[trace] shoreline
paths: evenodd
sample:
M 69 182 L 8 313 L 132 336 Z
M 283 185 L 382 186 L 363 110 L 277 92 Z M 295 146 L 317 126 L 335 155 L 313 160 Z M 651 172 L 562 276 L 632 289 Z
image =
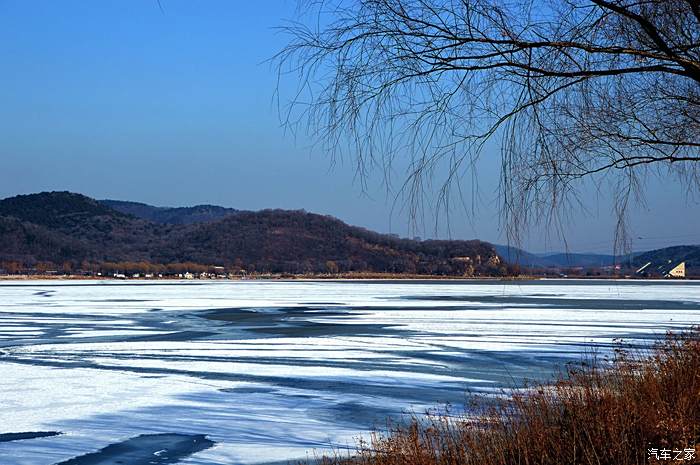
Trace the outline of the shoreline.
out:
M 39 280 L 62 281 L 84 281 L 88 280 L 107 281 L 131 281 L 135 282 L 142 281 L 154 282 L 161 281 L 205 282 L 272 281 L 363 281 L 372 280 L 395 281 L 426 280 L 455 281 L 499 281 L 506 280 L 511 281 L 532 280 L 541 279 L 541 277 L 530 276 L 524 277 L 472 277 L 425 275 L 366 274 L 360 275 L 285 275 L 262 275 L 228 278 L 199 278 L 187 279 L 174 276 L 154 277 L 150 278 L 138 277 L 116 278 L 112 276 L 57 275 L 23 274 L 25 275 L 0 275 L 0 281 L 18 281 Z
M 170 276 L 146 278 L 138 277 L 117 278 L 110 276 L 62 275 L 45 275 L 33 274 L 11 275 L 0 275 L 0 281 L 109 281 L 142 282 L 174 281 L 189 282 L 229 282 L 252 281 L 330 281 L 441 281 L 455 281 L 460 282 L 467 281 L 508 282 L 531 281 L 592 281 L 601 280 L 610 281 L 691 282 L 700 281 L 700 277 L 672 278 L 637 278 L 629 276 L 597 276 L 555 277 L 528 275 L 516 276 L 476 276 L 472 277 L 460 276 L 420 275 L 403 275 L 378 273 L 371 274 L 309 275 L 265 275 L 245 276 L 230 278 L 202 278 L 186 279 Z

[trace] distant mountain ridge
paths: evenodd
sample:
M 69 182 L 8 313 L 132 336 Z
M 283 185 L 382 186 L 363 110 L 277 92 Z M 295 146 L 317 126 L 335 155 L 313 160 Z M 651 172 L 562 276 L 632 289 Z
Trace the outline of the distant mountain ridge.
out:
M 561 268 L 574 267 L 593 268 L 620 265 L 624 267 L 639 267 L 649 262 L 656 264 L 686 262 L 686 266 L 700 271 L 700 245 L 690 245 L 674 246 L 648 251 L 632 253 L 628 255 L 618 256 L 609 254 L 567 253 L 534 254 L 515 247 L 503 245 L 494 245 L 495 251 L 508 263 L 527 267 L 544 268 Z
M 167 224 L 186 224 L 203 223 L 215 221 L 231 215 L 239 213 L 239 210 L 212 205 L 198 205 L 190 207 L 157 207 L 142 203 L 136 202 L 104 199 L 97 202 L 107 207 L 122 213 L 127 214 L 158 223 Z
M 493 247 L 483 241 L 418 241 L 381 234 L 347 224 L 335 218 L 301 211 L 269 210 L 250 212 L 211 206 L 164 208 L 131 202 L 101 201 L 70 192 L 45 192 L 0 200 L 0 268 L 20 263 L 26 268 L 48 261 L 70 269 L 111 265 L 117 268 L 151 269 L 156 265 L 189 263 L 220 266 L 259 272 L 304 273 L 343 272 L 376 272 L 454 275 L 501 275 L 507 272 Z
M 522 266 L 547 268 L 552 267 L 598 267 L 609 266 L 619 262 L 620 258 L 613 255 L 585 253 L 566 253 L 562 252 L 543 254 L 534 254 L 515 247 L 503 245 L 493 245 L 497 252 L 506 262 L 513 263 L 518 263 Z

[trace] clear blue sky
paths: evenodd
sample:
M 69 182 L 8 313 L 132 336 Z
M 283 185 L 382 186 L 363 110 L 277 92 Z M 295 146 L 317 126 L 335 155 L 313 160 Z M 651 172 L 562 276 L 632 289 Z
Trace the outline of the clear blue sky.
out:
M 331 166 L 330 161 L 303 138 L 295 139 L 281 129 L 273 99 L 276 82 L 274 70 L 265 62 L 283 46 L 286 38 L 273 29 L 296 15 L 296 1 L 288 0 L 258 2 L 162 0 L 163 13 L 155 0 L 103 0 L 96 2 L 69 0 L 0 0 L 0 197 L 46 190 L 71 190 L 94 197 L 133 200 L 159 205 L 188 205 L 210 203 L 244 209 L 277 208 L 303 209 L 336 216 L 348 222 L 381 231 L 410 235 L 406 212 L 392 209 L 392 203 L 378 179 L 370 179 L 368 191 L 363 194 L 350 164 Z M 649 188 L 648 209 L 637 209 L 632 220 L 637 248 L 650 248 L 675 243 L 700 243 L 700 203 L 686 200 L 680 187 L 657 182 Z M 451 237 L 502 241 L 494 208 L 498 159 L 488 152 L 481 167 L 479 211 L 471 219 L 458 211 L 452 213 Z M 571 251 L 611 251 L 614 223 L 609 202 L 602 198 L 589 201 L 589 214 L 575 213 L 567 234 Z M 536 251 L 561 249 L 561 240 L 534 232 L 525 245 Z M 427 229 L 414 234 L 435 235 L 429 218 Z M 437 235 L 446 237 L 445 227 Z

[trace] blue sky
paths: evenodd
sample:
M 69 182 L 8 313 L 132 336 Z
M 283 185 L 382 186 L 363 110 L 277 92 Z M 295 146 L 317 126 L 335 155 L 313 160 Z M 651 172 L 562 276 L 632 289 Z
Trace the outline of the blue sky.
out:
M 393 207 L 393 194 L 388 193 L 378 177 L 370 179 L 365 193 L 355 179 L 352 163 L 333 164 L 302 135 L 294 138 L 281 127 L 273 99 L 277 74 L 266 61 L 284 46 L 286 38 L 274 29 L 297 15 L 295 0 L 261 2 L 162 0 L 163 13 L 155 0 L 84 1 L 0 0 L 0 197 L 46 190 L 71 190 L 94 197 L 133 200 L 159 205 L 187 205 L 209 203 L 244 209 L 277 208 L 300 209 L 334 215 L 350 223 L 400 235 L 448 236 L 443 222 L 435 233 L 432 218 L 426 218 L 426 227 L 412 232 L 406 211 Z M 700 203 L 686 197 L 678 183 L 658 180 L 648 188 L 648 207 L 636 209 L 631 220 L 636 248 L 643 249 L 675 243 L 700 243 Z M 479 174 L 480 199 L 473 217 L 460 211 L 451 212 L 451 237 L 502 241 L 495 209 L 498 159 L 494 150 L 485 152 Z M 615 222 L 607 198 L 589 193 L 589 213 L 575 212 L 566 231 L 570 250 L 611 252 Z M 524 244 L 535 252 L 562 249 L 562 240 L 534 230 Z

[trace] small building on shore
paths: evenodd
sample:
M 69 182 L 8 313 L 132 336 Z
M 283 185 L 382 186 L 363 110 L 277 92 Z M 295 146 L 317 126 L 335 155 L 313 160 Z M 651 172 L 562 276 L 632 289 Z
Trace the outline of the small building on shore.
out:
M 669 278 L 685 278 L 686 276 L 686 266 L 685 262 L 681 262 L 674 267 L 668 271 L 664 277 Z

